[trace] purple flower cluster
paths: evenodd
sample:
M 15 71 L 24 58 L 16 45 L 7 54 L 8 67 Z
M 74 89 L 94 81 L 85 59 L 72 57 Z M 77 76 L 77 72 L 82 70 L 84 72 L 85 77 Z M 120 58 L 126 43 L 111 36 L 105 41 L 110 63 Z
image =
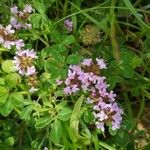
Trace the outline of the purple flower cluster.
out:
M 65 27 L 67 28 L 68 32 L 71 32 L 73 28 L 73 22 L 68 19 L 67 18 L 64 22 Z
M 13 62 L 15 66 L 15 69 L 20 75 L 28 77 L 28 81 L 29 81 L 28 83 L 31 88 L 31 90 L 30 88 L 31 92 L 36 91 L 35 87 L 36 85 L 37 84 L 33 83 L 33 81 L 31 82 L 29 78 L 34 78 L 34 83 L 35 81 L 35 78 L 37 77 L 35 77 L 37 73 L 34 64 L 33 66 L 33 61 L 37 58 L 36 53 L 32 48 L 32 50 L 26 49 L 27 50 L 21 49 L 23 50 L 20 50 L 16 52 L 16 57 L 15 55 L 14 60 Z
M 38 90 L 37 87 L 36 89 L 38 83 L 37 78 L 37 72 L 35 66 L 33 65 L 33 61 L 37 58 L 36 53 L 33 49 L 23 49 L 24 46 L 23 41 L 24 40 L 17 40 L 16 43 L 16 50 L 17 48 L 16 54 L 13 61 L 15 70 L 21 75 L 26 77 L 27 79 L 28 87 L 29 85 L 30 89 L 29 91 L 32 93 Z M 8 26 L 10 26 L 17 30 L 20 29 L 27 29 L 31 28 L 31 24 L 29 24 L 28 25 L 27 20 L 29 16 L 32 12 L 33 10 L 31 6 L 30 5 L 26 5 L 22 11 L 19 11 L 17 6 L 15 6 L 11 8 L 11 12 L 13 16 L 11 17 L 10 22 L 11 25 Z
M 11 25 L 9 25 L 5 27 L 4 28 L 1 24 L 0 27 L 0 44 L 4 45 L 2 46 L 8 49 L 10 49 L 13 47 L 11 46 L 16 46 L 17 49 L 21 49 L 24 45 L 24 43 L 22 39 L 16 39 L 15 32 L 15 30 L 13 30 Z
M 33 64 L 33 60 L 37 58 L 36 54 L 32 48 L 32 50 L 26 49 L 28 50 L 21 50 L 16 52 L 16 57 L 15 55 L 14 59 L 13 63 L 14 61 L 16 72 L 17 70 L 19 74 L 23 76 L 26 75 L 24 76 L 29 76 L 35 74 L 36 72 L 35 66 Z
M 121 124 L 123 111 L 119 107 L 115 101 L 116 93 L 115 95 L 113 91 L 108 91 L 108 86 L 109 86 L 106 82 L 106 77 L 102 76 L 101 75 L 101 71 L 102 69 L 106 69 L 106 64 L 104 60 L 96 58 L 96 60 L 94 63 L 92 59 L 84 59 L 81 64 L 82 65 L 71 65 L 69 66 L 67 78 L 63 81 L 61 80 L 57 80 L 57 85 L 64 84 L 64 87 L 65 85 L 64 92 L 65 94 L 69 95 L 79 92 L 77 91 L 82 91 L 88 95 L 87 99 L 87 103 L 91 104 L 92 106 L 93 112 L 95 117 L 96 123 L 95 123 L 98 129 L 101 129 L 102 132 L 104 132 L 105 128 L 104 126 L 110 124 L 113 131 L 114 130 L 119 129 Z
M 11 10 L 12 15 L 13 15 L 10 20 L 10 25 L 11 23 L 12 27 L 18 30 L 19 29 L 29 29 L 31 28 L 31 24 L 27 23 L 27 21 L 29 17 L 33 10 L 31 6 L 30 5 L 26 5 L 22 11 L 19 11 L 17 6 L 12 7 Z
M 11 12 L 13 15 L 13 17 L 11 17 L 10 23 L 11 24 L 5 27 L 4 28 L 1 24 L 0 27 L 0 44 L 4 47 L 8 49 L 11 49 L 13 45 L 14 46 L 16 47 L 16 55 L 13 60 L 14 66 L 16 70 L 20 75 L 25 76 L 27 77 L 29 88 L 30 86 L 30 92 L 34 92 L 38 90 L 36 87 L 38 82 L 37 81 L 37 74 L 35 66 L 34 67 L 33 62 L 37 57 L 35 52 L 32 48 L 32 50 L 26 49 L 28 50 L 23 49 L 23 48 L 25 45 L 23 40 L 21 39 L 17 39 L 14 28 L 15 29 L 26 29 L 31 28 L 31 24 L 29 24 L 26 22 L 29 16 L 32 12 L 33 10 L 31 6 L 30 5 L 26 5 L 23 10 L 24 11 L 19 11 L 17 6 L 15 6 L 11 8 Z

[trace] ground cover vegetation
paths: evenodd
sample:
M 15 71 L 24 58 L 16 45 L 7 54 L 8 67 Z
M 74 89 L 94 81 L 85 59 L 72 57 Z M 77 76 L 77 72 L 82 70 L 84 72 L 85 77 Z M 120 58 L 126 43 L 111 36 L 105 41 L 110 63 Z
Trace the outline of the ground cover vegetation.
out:
M 1 0 L 0 3 L 0 150 L 7 150 L 100 150 L 150 150 L 150 128 L 149 124 L 150 106 L 149 102 L 150 96 L 150 5 L 148 0 L 77 0 Z

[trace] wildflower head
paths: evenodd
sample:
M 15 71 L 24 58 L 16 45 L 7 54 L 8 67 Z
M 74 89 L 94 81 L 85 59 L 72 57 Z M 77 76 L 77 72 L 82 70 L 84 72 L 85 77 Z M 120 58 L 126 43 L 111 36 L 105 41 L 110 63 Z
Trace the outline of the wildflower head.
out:
M 70 32 L 71 32 L 73 28 L 73 22 L 71 20 L 67 19 L 64 21 L 65 28 L 66 27 L 69 33 Z
M 31 24 L 27 23 L 28 21 L 28 19 L 33 10 L 31 6 L 32 5 L 25 5 L 25 6 L 23 10 L 24 11 L 19 11 L 17 6 L 12 7 L 11 10 L 12 15 L 10 21 L 10 25 L 11 23 L 12 27 L 18 30 L 19 29 L 29 29 L 31 28 Z
M 61 83 L 56 85 L 61 85 L 64 83 L 65 88 L 64 89 L 64 93 L 68 95 L 74 94 L 80 91 L 86 92 L 86 95 L 88 95 L 87 99 L 87 103 L 91 105 L 92 107 L 93 113 L 95 117 L 95 124 L 98 129 L 100 129 L 103 133 L 105 130 L 105 125 L 109 124 L 112 128 L 112 130 L 115 130 L 120 128 L 120 123 L 121 125 L 123 111 L 119 107 L 115 101 L 116 94 L 113 91 L 109 91 L 108 88 L 109 85 L 106 82 L 106 77 L 102 75 L 100 71 L 103 69 L 106 69 L 106 64 L 104 60 L 102 59 L 96 58 L 96 61 L 91 60 L 93 59 L 88 58 L 83 60 L 80 65 L 70 65 L 68 70 L 68 74 L 67 77 L 64 82 L 60 79 Z M 57 83 L 59 83 L 58 80 Z
M 100 40 L 100 31 L 99 30 L 96 26 L 89 24 L 87 25 L 86 25 L 84 29 L 81 30 L 80 34 L 80 38 L 81 42 L 85 45 L 93 45 L 99 42 Z
M 19 74 L 27 76 L 31 75 L 35 73 L 36 73 L 35 67 L 33 65 L 33 60 L 37 58 L 35 51 L 32 49 L 33 50 L 26 49 L 28 50 L 20 50 L 16 52 L 16 56 L 14 57 L 14 61 L 13 61 L 15 66 L 16 72 L 17 70 Z
M 20 48 L 24 46 L 24 44 L 23 40 L 19 39 L 19 40 L 17 39 L 15 34 L 15 30 L 12 29 L 12 25 L 7 25 L 9 26 L 3 27 L 4 26 L 0 25 L 0 44 L 4 47 L 8 49 L 11 49 L 15 44 L 17 49 L 22 49 Z

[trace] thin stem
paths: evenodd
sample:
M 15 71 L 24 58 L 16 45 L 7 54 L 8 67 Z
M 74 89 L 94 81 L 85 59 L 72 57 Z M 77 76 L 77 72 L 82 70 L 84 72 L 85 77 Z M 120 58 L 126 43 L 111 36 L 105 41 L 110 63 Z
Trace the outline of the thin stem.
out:
M 56 0 L 56 7 L 57 17 L 60 18 L 59 13 L 59 9 L 58 0 Z
M 43 39 L 44 38 L 38 37 L 40 41 L 42 41 L 48 48 L 49 45 L 50 44 Z
M 27 127 L 25 129 L 26 134 L 27 133 L 30 143 L 33 141 L 33 140 L 29 131 Z
M 94 7 L 82 10 L 79 11 L 71 14 L 60 19 L 53 24 L 55 25 L 64 20 L 70 17 L 84 12 L 93 11 L 95 12 L 95 10 L 105 9 L 109 9 L 113 8 L 123 10 L 131 10 L 129 8 L 123 7 L 116 7 L 118 6 L 114 7 L 110 6 L 104 7 L 96 6 Z M 139 9 L 134 9 L 139 12 L 144 12 L 148 14 L 150 14 L 150 12 L 145 10 Z
M 41 148 L 48 135 L 49 131 L 49 127 L 47 127 L 45 136 L 43 138 L 40 144 L 39 145 L 38 150 L 41 150 Z
M 69 0 L 65 0 L 65 2 L 63 12 L 63 17 L 66 16 L 68 5 Z
M 117 0 L 112 0 L 111 4 L 112 8 L 111 7 L 110 14 L 112 16 L 111 23 L 111 30 L 110 28 L 111 32 L 110 30 L 111 34 L 110 32 L 111 41 L 113 50 L 113 55 L 116 60 L 117 64 L 120 60 L 120 51 L 117 39 L 116 32 L 116 24 L 115 9 L 113 7 L 115 7 L 116 1 Z
M 137 0 L 134 5 L 134 7 L 138 6 L 140 4 L 142 0 Z
M 145 98 L 143 92 L 142 93 L 142 97 L 140 105 L 140 109 L 138 114 L 136 118 L 136 119 L 137 124 L 140 118 L 143 113 L 145 105 Z
M 116 150 L 116 148 L 114 148 L 101 141 L 99 141 L 99 145 L 107 149 L 108 150 Z
M 131 118 L 133 118 L 133 115 L 131 103 L 130 103 L 127 92 L 123 92 L 123 94 L 127 108 L 128 113 Z

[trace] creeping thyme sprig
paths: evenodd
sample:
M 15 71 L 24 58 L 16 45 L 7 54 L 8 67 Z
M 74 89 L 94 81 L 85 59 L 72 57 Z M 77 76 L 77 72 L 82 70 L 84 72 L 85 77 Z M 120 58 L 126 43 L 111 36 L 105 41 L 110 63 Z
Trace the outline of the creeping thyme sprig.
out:
M 68 95 L 74 94 L 78 92 L 78 91 L 82 91 L 88 93 L 87 102 L 89 104 L 91 104 L 95 118 L 95 126 L 103 132 L 105 131 L 105 125 L 111 125 L 112 130 L 114 130 L 119 129 L 121 124 L 123 111 L 122 110 L 115 101 L 116 94 L 112 91 L 108 91 L 108 86 L 109 86 L 106 82 L 106 77 L 102 76 L 101 74 L 101 70 L 107 68 L 104 60 L 96 58 L 96 59 L 95 63 L 92 59 L 84 59 L 81 65 L 71 65 L 69 66 L 67 78 L 63 81 L 61 80 L 57 80 L 57 84 L 59 85 L 64 84 L 65 88 L 64 89 L 64 93 Z

